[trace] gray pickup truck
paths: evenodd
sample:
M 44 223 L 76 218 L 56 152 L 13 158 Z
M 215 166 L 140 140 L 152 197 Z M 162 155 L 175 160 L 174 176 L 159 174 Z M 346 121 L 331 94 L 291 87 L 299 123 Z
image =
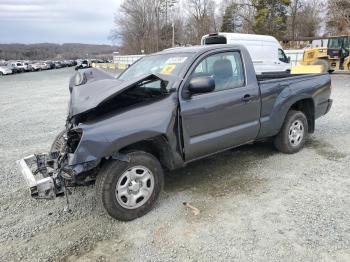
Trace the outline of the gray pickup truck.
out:
M 67 187 L 95 183 L 98 199 L 109 214 L 119 220 L 132 220 L 149 212 L 160 194 L 163 183 L 163 172 L 185 166 L 189 162 L 238 146 L 271 137 L 278 151 L 289 154 L 298 152 L 304 145 L 307 134 L 315 130 L 315 120 L 328 112 L 332 104 L 331 95 L 331 82 L 329 74 L 297 75 L 278 73 L 256 75 L 249 53 L 243 46 L 225 45 L 204 46 L 168 49 L 158 53 L 146 56 L 132 65 L 116 79 L 98 69 L 90 69 L 79 71 L 71 78 L 69 89 L 71 93 L 66 128 L 56 138 L 49 153 L 32 155 L 17 161 L 29 186 L 31 195 L 36 198 L 53 198 L 58 195 L 65 195 Z

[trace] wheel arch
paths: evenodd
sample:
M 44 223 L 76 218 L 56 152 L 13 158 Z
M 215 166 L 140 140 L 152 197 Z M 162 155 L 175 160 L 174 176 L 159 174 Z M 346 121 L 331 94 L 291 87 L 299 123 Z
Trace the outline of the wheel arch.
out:
M 297 101 L 290 106 L 289 110 L 293 110 L 300 111 L 304 113 L 307 119 L 308 125 L 308 131 L 309 133 L 313 133 L 315 129 L 315 106 L 314 102 L 312 98 L 306 98 Z
M 165 135 L 159 135 L 134 142 L 126 146 L 125 146 L 118 150 L 118 153 L 125 156 L 127 152 L 134 151 L 143 151 L 151 154 L 159 160 L 162 166 L 170 170 L 174 169 L 176 166 L 174 153 L 170 145 L 169 141 Z
M 262 138 L 271 137 L 277 135 L 281 129 L 286 118 L 287 114 L 291 109 L 301 111 L 306 115 L 308 121 L 309 129 L 310 133 L 314 132 L 315 126 L 315 106 L 313 98 L 309 95 L 305 94 L 301 94 L 297 96 L 292 96 L 291 98 L 286 100 L 282 97 L 278 101 L 275 105 L 273 110 L 270 116 L 261 122 L 261 128 L 259 133 L 258 138 Z
M 309 128 L 308 132 L 313 134 L 315 127 L 315 104 L 313 98 L 307 95 L 301 95 L 297 97 L 296 97 L 292 100 L 289 101 L 284 105 L 285 109 L 281 114 L 280 121 L 278 125 L 278 133 L 281 128 L 289 111 L 292 110 L 300 111 L 304 113 L 307 119 Z

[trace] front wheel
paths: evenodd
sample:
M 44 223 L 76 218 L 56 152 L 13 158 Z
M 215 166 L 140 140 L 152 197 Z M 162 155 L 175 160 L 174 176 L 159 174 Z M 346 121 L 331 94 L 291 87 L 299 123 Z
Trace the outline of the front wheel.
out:
M 306 136 L 308 132 L 308 124 L 307 119 L 304 113 L 300 111 L 290 110 L 287 114 L 285 120 L 281 129 L 277 136 L 275 137 L 274 142 L 275 147 L 281 152 L 288 154 L 296 153 L 302 149 L 305 143 Z
M 149 212 L 153 207 L 162 189 L 164 181 L 163 174 L 163 170 L 158 160 L 151 154 L 141 151 L 135 151 L 127 154 L 130 162 L 114 160 L 111 160 L 102 167 L 96 179 L 96 192 L 98 201 L 113 218 L 124 221 L 129 221 L 142 216 Z

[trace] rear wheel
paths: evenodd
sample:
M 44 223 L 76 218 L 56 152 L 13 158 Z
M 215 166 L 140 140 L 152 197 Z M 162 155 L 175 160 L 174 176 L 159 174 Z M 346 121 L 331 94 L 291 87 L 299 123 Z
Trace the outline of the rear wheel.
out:
M 288 112 L 282 127 L 278 135 L 275 137 L 274 142 L 275 147 L 281 152 L 288 154 L 296 153 L 302 149 L 305 143 L 306 136 L 308 132 L 308 126 L 307 119 L 304 113 L 300 111 L 291 110 Z
M 4 75 L 2 74 L 4 73 L 0 71 L 0 76 Z
M 129 221 L 142 216 L 149 212 L 154 205 L 161 191 L 164 181 L 162 168 L 159 162 L 153 155 L 140 151 L 135 151 L 127 154 L 129 162 L 114 160 L 109 161 L 103 166 L 98 175 L 96 181 L 96 192 L 98 200 L 105 209 L 109 215 L 116 219 L 124 221 Z

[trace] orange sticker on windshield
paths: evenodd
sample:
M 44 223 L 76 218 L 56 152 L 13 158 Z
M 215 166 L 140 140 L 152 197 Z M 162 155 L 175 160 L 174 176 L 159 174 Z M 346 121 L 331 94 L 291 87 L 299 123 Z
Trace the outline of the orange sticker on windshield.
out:
M 161 72 L 163 74 L 171 74 L 176 67 L 176 64 L 168 64 L 164 66 Z

